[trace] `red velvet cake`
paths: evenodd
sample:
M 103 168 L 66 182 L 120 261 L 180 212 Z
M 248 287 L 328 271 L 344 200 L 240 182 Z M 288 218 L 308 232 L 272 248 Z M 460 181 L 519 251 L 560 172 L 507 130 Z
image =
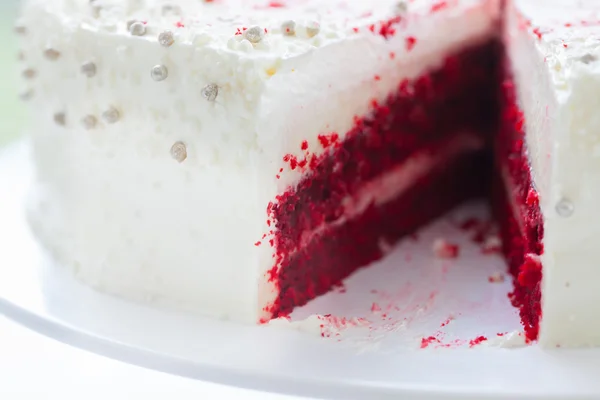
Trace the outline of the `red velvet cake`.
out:
M 145 1 L 27 0 L 18 32 L 24 37 L 24 76 L 34 114 L 33 144 L 38 176 L 31 194 L 30 219 L 40 237 L 82 281 L 107 292 L 142 301 L 166 303 L 211 316 L 249 322 L 265 322 L 283 316 L 341 283 L 349 274 L 384 257 L 393 244 L 467 200 L 479 197 L 489 199 L 501 234 L 503 250 L 515 284 L 509 300 L 518 308 L 527 339 L 551 346 L 600 345 L 600 311 L 600 294 L 596 286 L 600 216 L 595 207 L 600 194 L 600 61 L 600 4 L 595 0 L 545 0 L 482 0 L 382 0 L 372 4 L 361 0 L 244 1 L 150 0 Z

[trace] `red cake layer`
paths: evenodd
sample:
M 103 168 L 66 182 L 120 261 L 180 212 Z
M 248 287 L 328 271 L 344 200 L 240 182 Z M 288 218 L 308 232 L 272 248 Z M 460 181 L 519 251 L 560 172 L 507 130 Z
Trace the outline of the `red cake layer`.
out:
M 442 214 L 462 201 L 484 193 L 489 176 L 490 157 L 486 150 L 466 149 L 432 168 L 427 176 L 419 179 L 396 198 L 377 206 L 372 204 L 361 214 L 341 224 L 337 223 L 344 215 L 344 201 L 355 196 L 365 187 L 391 170 L 401 168 L 415 153 L 428 152 L 434 153 L 465 133 L 487 140 L 497 127 L 499 58 L 500 46 L 495 41 L 448 57 L 441 68 L 411 82 L 403 81 L 383 105 L 373 102 L 373 110 L 368 116 L 356 117 L 356 125 L 349 133 L 324 136 L 322 142 L 330 148 L 323 156 L 311 159 L 307 166 L 308 171 L 297 187 L 288 189 L 269 206 L 269 218 L 276 227 L 273 245 L 276 250 L 276 258 L 269 277 L 278 288 L 278 298 L 266 310 L 274 317 L 287 315 L 296 307 L 325 292 L 357 269 L 383 257 L 380 242 L 392 243 Z M 337 142 L 336 137 L 343 137 L 345 141 Z
M 515 286 L 514 290 L 510 295 L 512 304 L 519 309 L 526 336 L 530 340 L 537 339 L 541 314 L 541 289 L 542 267 L 538 257 L 543 253 L 543 222 L 538 195 L 533 185 L 525 143 L 524 116 L 517 104 L 515 88 L 512 80 L 507 78 L 502 84 L 502 110 L 500 128 L 495 141 L 496 176 L 494 185 L 493 206 L 497 220 L 500 225 L 503 248 Z

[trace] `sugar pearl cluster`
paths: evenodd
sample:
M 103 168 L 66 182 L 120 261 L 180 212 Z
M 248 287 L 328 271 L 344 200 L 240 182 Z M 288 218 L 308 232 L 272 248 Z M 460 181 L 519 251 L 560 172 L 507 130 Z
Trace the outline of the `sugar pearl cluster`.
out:
M 282 38 L 291 38 L 302 41 L 306 41 L 306 44 L 316 45 L 320 43 L 317 38 L 321 32 L 321 25 L 318 21 L 314 20 L 299 22 L 292 20 L 285 20 L 278 26 L 276 26 L 270 30 L 268 28 L 256 25 L 245 27 L 237 28 L 237 32 L 230 38 L 227 44 L 229 49 L 237 51 L 249 52 L 255 50 L 269 51 L 273 45 L 270 41 L 273 38 L 279 39 Z M 311 41 L 313 39 L 318 41 Z
M 119 108 L 115 106 L 110 106 L 98 114 L 90 114 L 82 116 L 79 120 L 82 127 L 87 130 L 96 130 L 103 122 L 106 126 L 118 123 L 122 117 Z M 152 33 L 145 21 L 129 20 L 126 24 L 127 33 L 132 37 L 147 37 Z M 87 60 L 79 66 L 79 73 L 87 79 L 93 79 L 102 71 L 94 60 Z M 167 49 L 176 44 L 177 36 L 173 30 L 163 30 L 156 35 L 156 43 Z M 163 64 L 157 64 L 150 67 L 150 78 L 158 83 L 167 80 L 169 76 L 169 68 Z M 187 147 L 182 141 L 177 141 L 171 146 L 170 153 L 171 157 L 181 164 L 187 159 Z M 215 83 L 207 83 L 202 89 L 200 94 L 202 98 L 211 103 L 216 102 L 219 95 L 219 86 Z M 262 28 L 256 26 L 246 30 L 244 35 L 245 39 L 252 43 L 257 44 L 263 40 L 265 33 Z M 52 62 L 58 61 L 62 55 L 60 50 L 49 46 L 43 50 L 43 58 Z M 65 128 L 69 122 L 67 111 L 61 110 L 53 114 L 52 119 L 55 124 Z M 30 67 L 23 70 L 22 75 L 25 80 L 32 81 L 38 76 L 38 70 Z M 164 5 L 163 14 L 178 15 L 181 11 L 177 6 Z M 14 32 L 20 35 L 27 35 L 29 31 L 25 25 L 17 25 Z M 21 99 L 28 100 L 33 97 L 34 91 L 30 89 L 21 95 Z M 100 2 L 91 1 L 97 11 L 101 10 Z M 21 52 L 20 60 L 25 61 L 25 56 Z
M 156 45 L 158 49 L 156 59 L 134 65 L 141 70 L 139 75 L 171 90 L 179 81 L 177 65 L 172 64 L 170 54 L 176 53 L 181 46 L 201 47 L 218 45 L 239 52 L 263 52 L 279 56 L 283 54 L 295 54 L 303 52 L 346 34 L 353 34 L 348 23 L 354 19 L 365 25 L 371 22 L 380 21 L 397 13 L 405 13 L 409 2 L 389 0 L 389 6 L 379 8 L 374 13 L 371 6 L 349 3 L 351 10 L 340 11 L 338 5 L 331 0 L 308 0 L 300 4 L 288 2 L 260 4 L 256 1 L 240 2 L 236 8 L 226 0 L 215 1 L 209 0 L 188 1 L 170 0 L 124 0 L 120 1 L 91 0 L 64 3 L 66 15 L 85 15 L 85 21 L 99 31 L 104 31 L 128 37 L 129 45 L 137 43 Z M 73 126 L 77 124 L 88 130 L 108 129 L 127 117 L 127 109 L 118 104 L 106 104 L 100 109 L 86 115 L 70 115 L 68 109 L 58 109 L 52 118 L 58 126 Z M 86 60 L 80 60 L 76 66 L 78 74 L 82 79 L 104 81 L 110 72 L 101 57 L 95 60 L 93 56 Z M 219 107 L 221 98 L 227 94 L 227 85 L 207 80 L 201 83 L 201 88 L 198 94 L 210 107 Z M 73 68 L 66 64 L 74 58 L 71 50 L 49 41 L 52 45 L 41 50 L 44 62 L 61 63 L 60 68 Z M 33 86 L 21 95 L 22 100 L 29 100 L 35 95 L 34 84 L 43 66 L 36 65 L 22 70 L 22 77 Z M 26 36 L 35 30 L 34 26 L 19 23 L 15 28 L 15 34 Z M 266 76 L 273 76 L 277 71 L 277 66 L 265 66 Z M 354 17 L 340 19 L 341 14 Z M 344 19 L 344 24 L 335 25 Z M 186 145 L 180 142 L 178 148 Z

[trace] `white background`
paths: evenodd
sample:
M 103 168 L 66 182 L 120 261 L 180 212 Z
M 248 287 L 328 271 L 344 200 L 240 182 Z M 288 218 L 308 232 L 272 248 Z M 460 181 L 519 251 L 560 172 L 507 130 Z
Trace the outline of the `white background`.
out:
M 173 399 L 216 400 L 220 399 L 243 400 L 300 400 L 300 398 L 262 393 L 191 380 L 132 366 L 77 349 L 45 337 L 18 325 L 0 315 L 0 399 L 12 400 L 29 399 L 45 399 L 78 400 L 107 399 L 113 400 L 124 399 Z

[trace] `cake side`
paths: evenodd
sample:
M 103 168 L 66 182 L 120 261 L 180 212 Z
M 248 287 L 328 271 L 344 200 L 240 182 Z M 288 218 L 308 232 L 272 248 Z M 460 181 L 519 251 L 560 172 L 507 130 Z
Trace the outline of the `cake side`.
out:
M 256 173 L 252 165 L 255 155 L 256 100 L 262 90 L 263 82 L 256 71 L 262 70 L 262 63 L 250 59 L 240 63 L 239 56 L 204 47 L 199 52 L 192 46 L 173 46 L 167 49 L 145 39 L 91 30 L 45 8 L 32 6 L 23 16 L 29 31 L 25 38 L 25 66 L 36 68 L 36 76 L 26 82 L 35 92 L 29 102 L 34 116 L 31 127 L 37 176 L 31 195 L 32 204 L 31 219 L 48 244 L 81 280 L 104 291 L 140 301 L 166 305 L 220 317 L 252 321 L 256 319 L 256 284 L 258 280 L 254 241 L 259 232 Z M 214 83 L 220 86 L 217 98 L 213 100 L 203 94 L 206 86 Z M 155 65 L 165 65 L 167 76 L 150 75 Z M 48 49 L 61 53 L 55 60 L 46 56 Z M 93 64 L 96 70 L 93 74 L 87 66 Z
M 302 9 L 281 7 L 262 8 L 257 3 L 237 2 L 221 6 L 181 0 L 166 10 L 160 2 L 149 2 L 142 8 L 137 1 L 30 1 L 23 12 L 24 76 L 34 117 L 32 129 L 38 180 L 32 191 L 31 221 L 45 241 L 81 280 L 105 291 L 125 297 L 236 320 L 253 321 L 273 315 L 267 308 L 280 293 L 269 276 L 277 250 L 269 245 L 269 235 L 277 230 L 266 209 L 278 196 L 297 185 L 306 174 L 302 168 L 292 168 L 292 156 L 302 156 L 305 144 L 316 158 L 328 151 L 318 136 L 338 133 L 341 143 L 356 121 L 374 111 L 373 102 L 383 104 L 403 80 L 416 78 L 444 65 L 448 55 L 467 46 L 476 46 L 494 35 L 498 1 L 464 0 L 439 9 L 429 1 L 414 2 L 408 13 L 393 7 L 394 2 L 380 3 L 374 13 L 362 12 L 363 2 L 350 2 L 350 10 L 339 10 L 333 3 L 314 9 L 314 2 L 302 3 Z M 290 17 L 298 18 L 295 35 L 288 35 Z
M 598 157 L 600 122 L 596 111 L 600 105 L 597 94 L 600 89 L 600 65 L 597 61 L 600 49 L 596 43 L 600 35 L 600 6 L 595 1 L 547 1 L 542 10 L 537 2 L 526 0 L 510 1 L 507 11 L 507 46 L 518 91 L 519 103 L 524 113 L 526 140 L 533 178 L 544 219 L 543 228 L 544 234 L 543 253 L 540 259 L 543 269 L 541 287 L 542 301 L 539 343 L 545 346 L 575 346 L 598 345 L 600 336 L 599 309 L 595 306 L 600 300 L 594 281 L 597 275 L 599 254 L 597 249 L 600 221 L 595 205 L 600 193 L 600 178 L 597 173 L 600 161 Z

